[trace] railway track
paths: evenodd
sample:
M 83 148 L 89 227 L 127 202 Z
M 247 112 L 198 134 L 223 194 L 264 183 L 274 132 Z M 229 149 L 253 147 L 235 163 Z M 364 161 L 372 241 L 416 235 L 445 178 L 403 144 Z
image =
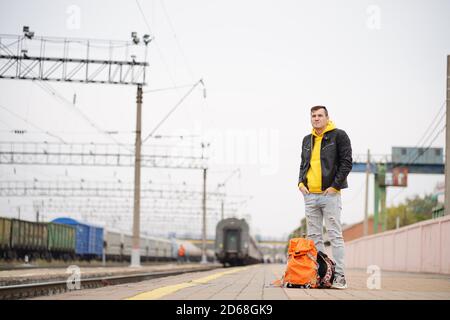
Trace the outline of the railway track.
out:
M 85 289 L 90 289 L 112 285 L 136 282 L 157 278 L 182 274 L 191 272 L 212 270 L 220 267 L 218 266 L 206 266 L 201 268 L 194 268 L 152 272 L 139 274 L 125 275 L 80 279 L 80 290 Z M 69 291 L 68 286 L 68 281 L 49 281 L 51 282 L 46 282 L 4 286 L 0 286 L 0 300 L 9 300 L 30 298 L 47 295 L 53 295 L 62 293 Z
M 116 263 L 112 263 L 108 262 L 105 264 L 99 263 L 95 264 L 89 263 L 85 263 L 77 261 L 72 261 L 74 262 L 59 264 L 24 264 L 26 263 L 12 265 L 0 264 L 0 271 L 24 270 L 43 269 L 55 269 L 66 268 L 72 265 L 76 265 L 83 268 L 87 267 L 91 268 L 100 267 L 125 267 L 130 265 L 130 262 Z M 177 262 L 175 261 L 161 261 L 159 262 L 143 262 L 141 266 L 152 266 L 159 265 Z

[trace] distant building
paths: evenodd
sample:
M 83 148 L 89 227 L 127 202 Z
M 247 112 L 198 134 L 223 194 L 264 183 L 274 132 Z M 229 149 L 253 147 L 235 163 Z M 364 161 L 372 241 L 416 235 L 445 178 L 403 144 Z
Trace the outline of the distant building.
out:
M 398 164 L 406 164 L 412 161 L 416 164 L 444 164 L 443 148 L 427 148 L 405 147 L 392 147 L 392 162 Z
M 344 226 L 343 229 L 343 234 L 344 242 L 347 242 L 364 236 L 364 221 L 363 221 L 350 225 Z M 374 234 L 374 221 L 373 217 L 369 217 L 368 220 L 368 235 L 370 235 Z

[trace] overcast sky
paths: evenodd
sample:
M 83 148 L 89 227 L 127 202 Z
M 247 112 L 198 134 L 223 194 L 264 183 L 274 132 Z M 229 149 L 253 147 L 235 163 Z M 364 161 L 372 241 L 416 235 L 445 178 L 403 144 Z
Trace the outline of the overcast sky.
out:
M 284 236 L 297 227 L 304 214 L 304 202 L 297 188 L 301 140 L 311 130 L 309 110 L 312 105 L 326 105 L 337 127 L 345 130 L 351 139 L 354 156 L 368 152 L 389 155 L 393 146 L 429 146 L 435 135 L 445 125 L 442 109 L 445 99 L 447 56 L 450 52 L 450 1 L 397 1 L 212 1 L 202 0 L 180 1 L 159 0 L 121 1 L 0 1 L 0 34 L 20 34 L 23 25 L 27 25 L 39 36 L 120 40 L 129 40 L 131 31 L 150 34 L 156 38 L 149 46 L 148 90 L 193 84 L 202 78 L 206 87 L 206 100 L 199 85 L 155 134 L 199 136 L 183 140 L 167 139 L 166 144 L 195 143 L 202 139 L 211 143 L 208 187 L 213 189 L 238 167 L 242 174 L 232 176 L 226 187 L 227 193 L 253 196 L 240 210 L 238 215 L 250 215 L 252 232 L 273 237 Z M 0 141 L 58 141 L 39 131 L 35 126 L 55 134 L 70 142 L 114 142 L 97 130 L 73 108 L 62 103 L 30 81 L 1 80 L 0 88 Z M 91 85 L 50 83 L 52 87 L 70 102 L 76 93 L 76 107 L 103 130 L 120 131 L 115 140 L 133 145 L 136 116 L 135 98 L 136 88 L 131 86 Z M 133 181 L 133 168 L 65 168 L 9 166 L 1 165 L 1 180 L 110 180 Z M 143 137 L 148 134 L 190 88 L 184 88 L 144 94 Z M 342 192 L 343 202 L 342 223 L 356 223 L 364 217 L 364 174 L 351 173 L 348 179 L 349 188 Z M 432 193 L 436 183 L 445 180 L 442 175 L 410 175 L 407 189 L 388 188 L 387 205 L 399 204 L 407 197 Z M 202 176 L 199 171 L 145 169 L 142 181 L 179 184 L 184 181 L 201 188 Z M 30 204 L 30 199 L 0 199 L 4 215 L 16 215 L 16 206 Z M 431 146 L 444 147 L 444 133 L 440 133 Z M 373 183 L 371 179 L 369 212 L 373 213 Z M 21 136 L 11 134 L 11 129 L 27 129 L 28 133 Z M 32 220 L 34 214 L 24 206 L 23 216 Z M 418 145 L 424 133 L 430 133 L 430 139 Z M 440 114 L 430 130 L 426 131 L 436 114 Z M 8 112 L 6 108 L 25 118 L 26 122 Z

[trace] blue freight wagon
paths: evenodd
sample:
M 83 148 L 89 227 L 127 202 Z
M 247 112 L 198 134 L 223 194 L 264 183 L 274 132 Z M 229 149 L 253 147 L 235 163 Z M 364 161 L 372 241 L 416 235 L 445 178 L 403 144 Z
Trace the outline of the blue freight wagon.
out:
M 52 220 L 52 222 L 62 224 L 74 226 L 76 228 L 75 237 L 75 254 L 79 257 L 83 259 L 100 258 L 103 252 L 103 245 L 104 241 L 103 236 L 104 232 L 102 227 L 99 227 L 79 222 L 71 218 L 63 217 Z

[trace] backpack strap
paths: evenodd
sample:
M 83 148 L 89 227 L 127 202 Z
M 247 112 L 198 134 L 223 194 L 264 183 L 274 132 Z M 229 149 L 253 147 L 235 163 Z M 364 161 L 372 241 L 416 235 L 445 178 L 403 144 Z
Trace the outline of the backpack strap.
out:
M 286 285 L 284 279 L 284 275 L 280 278 L 282 279 L 277 279 L 272 282 L 272 285 L 278 287 L 284 287 Z
M 332 274 L 332 266 L 329 260 L 330 259 L 324 259 L 325 262 L 327 266 L 326 273 L 324 276 L 321 280 L 321 282 L 325 284 L 331 282 Z
M 317 263 L 317 258 L 316 258 L 309 252 L 307 252 L 307 256 L 315 263 L 317 271 L 319 267 L 318 261 Z

